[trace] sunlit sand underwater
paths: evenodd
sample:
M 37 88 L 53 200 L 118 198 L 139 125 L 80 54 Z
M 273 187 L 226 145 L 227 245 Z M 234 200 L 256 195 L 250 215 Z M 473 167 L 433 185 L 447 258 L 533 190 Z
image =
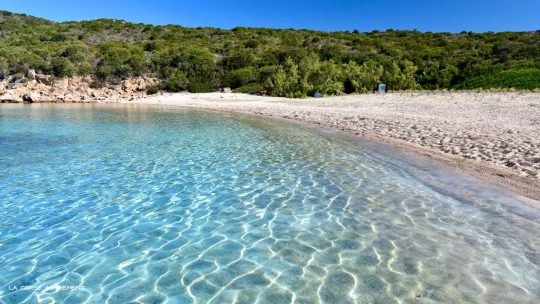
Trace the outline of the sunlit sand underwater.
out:
M 449 172 L 415 167 L 415 163 L 388 152 L 378 151 L 378 146 L 278 121 L 213 112 L 129 106 L 55 105 L 10 106 L 0 105 L 0 302 L 9 303 L 540 303 L 540 211 L 534 203 Z

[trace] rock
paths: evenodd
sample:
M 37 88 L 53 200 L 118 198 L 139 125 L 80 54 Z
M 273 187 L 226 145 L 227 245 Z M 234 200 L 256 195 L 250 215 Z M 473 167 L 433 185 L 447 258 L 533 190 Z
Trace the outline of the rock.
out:
M 83 100 L 84 100 L 83 95 L 79 92 L 71 92 L 67 94 L 66 94 L 64 98 L 64 101 L 69 102 L 79 102 Z
M 51 101 L 51 99 L 49 95 L 43 92 L 31 92 L 29 94 L 33 101 L 34 102 L 46 102 Z
M 511 160 L 507 160 L 505 163 L 505 166 L 510 167 L 514 167 L 519 165 L 515 162 L 516 161 Z
M 119 97 L 120 95 L 118 91 L 114 90 L 113 91 L 112 90 L 108 96 L 108 98 L 113 99 L 115 99 Z
M 455 155 L 461 154 L 461 149 L 459 147 L 455 146 L 453 148 L 452 146 L 452 151 L 451 153 Z
M 146 91 L 149 86 L 159 83 L 157 80 L 149 77 L 138 77 L 125 80 L 118 84 L 110 84 L 106 87 L 95 88 L 91 88 L 92 78 L 79 76 L 54 80 L 51 76 L 37 74 L 34 70 L 29 70 L 26 75 L 28 82 L 18 82 L 10 81 L 14 78 L 11 76 L 4 80 L 0 81 L 0 99 L 4 102 L 24 102 L 28 103 L 33 102 L 54 101 L 87 102 L 93 100 L 109 100 L 129 98 L 141 98 L 146 96 Z
M 222 87 L 220 91 L 223 93 L 231 93 L 232 91 L 230 87 L 224 87 L 223 89 Z
M 35 70 L 30 69 L 27 73 L 26 77 L 30 80 L 35 80 L 36 78 L 36 74 Z
M 50 76 L 40 74 L 36 74 L 35 77 L 35 81 L 36 79 L 39 83 L 47 85 L 51 85 L 52 84 Z
M 540 163 L 540 156 L 535 156 L 531 158 L 531 161 L 534 163 Z
M 128 93 L 131 93 L 133 90 L 133 86 L 132 82 L 128 79 L 129 80 L 124 80 L 122 84 L 122 90 Z
M 68 84 L 68 79 L 64 78 L 55 82 L 53 85 L 54 90 L 57 95 L 65 95 L 68 88 L 69 82 Z
M 136 90 L 141 91 L 145 90 L 146 86 L 146 82 L 145 82 L 144 78 L 141 78 L 136 81 Z
M 20 102 L 23 100 L 18 96 L 16 96 L 13 92 L 9 92 L 9 91 L 7 92 L 1 96 L 0 97 L 0 101 L 5 102 Z
M 31 94 L 24 94 L 22 97 L 23 102 L 27 104 L 29 104 L 33 103 L 33 100 L 31 96 L 29 95 Z
M 21 83 L 17 82 L 13 83 L 13 82 L 8 85 L 8 89 L 13 90 L 21 89 L 22 88 L 24 89 L 26 84 Z

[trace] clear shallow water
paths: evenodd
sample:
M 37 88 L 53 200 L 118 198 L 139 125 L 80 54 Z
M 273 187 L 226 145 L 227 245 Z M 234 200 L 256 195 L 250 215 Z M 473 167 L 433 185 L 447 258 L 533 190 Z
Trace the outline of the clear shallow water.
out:
M 130 106 L 53 105 L 0 106 L 0 303 L 315 303 L 537 303 L 540 298 L 540 212 L 525 201 L 452 174 L 415 167 L 414 163 L 377 151 L 378 145 L 364 144 L 273 121 L 197 111 L 149 109 Z M 40 290 L 21 290 L 24 285 Z M 79 290 L 61 290 L 72 286 Z

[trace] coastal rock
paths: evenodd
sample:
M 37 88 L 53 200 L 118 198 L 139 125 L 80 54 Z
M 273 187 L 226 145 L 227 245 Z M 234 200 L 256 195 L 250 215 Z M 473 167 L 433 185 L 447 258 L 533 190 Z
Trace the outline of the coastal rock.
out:
M 62 78 L 64 79 L 57 80 L 53 85 L 53 87 L 55 91 L 55 95 L 65 95 L 68 88 L 69 82 L 70 81 L 66 78 Z
M 24 103 L 29 104 L 33 103 L 34 101 L 32 97 L 31 98 L 30 94 L 24 94 L 23 96 L 22 94 L 22 99 Z
M 1 96 L 0 97 L 0 101 L 5 102 L 22 102 L 22 98 L 14 92 L 9 91 L 7 92 Z
M 36 78 L 36 74 L 35 70 L 30 69 L 27 73 L 26 77 L 30 80 L 35 80 Z
M 122 89 L 124 92 L 131 93 L 133 90 L 133 85 L 131 81 L 129 80 L 124 80 L 122 84 Z
M 79 100 L 78 96 L 75 95 L 70 93 L 66 93 L 68 94 L 64 95 L 63 100 L 65 102 L 75 102 Z
M 52 100 L 48 95 L 43 93 L 44 92 L 32 92 L 28 94 L 34 103 L 35 102 L 47 102 Z
M 36 74 L 35 77 L 35 78 L 39 83 L 47 85 L 51 85 L 52 84 L 50 76 L 40 74 Z
M 25 87 L 27 85 L 19 82 L 10 82 L 8 85 L 8 89 L 11 90 L 17 90 Z
M 158 84 L 159 80 L 149 77 L 139 77 L 126 79 L 117 84 L 110 84 L 104 87 L 92 88 L 91 83 L 95 80 L 88 76 L 78 76 L 53 80 L 52 76 L 38 74 L 33 70 L 28 70 L 27 75 L 28 82 L 18 82 L 14 76 L 8 77 L 0 82 L 0 99 L 4 102 L 28 102 L 22 99 L 22 96 L 27 95 L 25 99 L 34 102 L 88 102 L 115 101 L 123 99 L 145 98 L 148 87 Z
M 141 91 L 145 90 L 147 86 L 146 82 L 144 78 L 139 78 L 138 80 L 137 78 L 136 85 L 136 89 L 137 91 Z

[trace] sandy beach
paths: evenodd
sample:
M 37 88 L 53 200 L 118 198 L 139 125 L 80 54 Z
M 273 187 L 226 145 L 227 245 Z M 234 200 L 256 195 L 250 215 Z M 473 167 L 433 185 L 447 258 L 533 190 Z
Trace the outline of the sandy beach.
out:
M 124 102 L 128 103 L 191 107 L 251 114 L 287 119 L 342 130 L 367 139 L 390 144 L 411 155 L 437 161 L 444 166 L 469 174 L 533 199 L 540 200 L 540 94 L 532 93 L 392 93 L 380 95 L 374 94 L 302 99 L 291 99 L 238 94 L 210 93 L 200 94 L 179 93 L 159 96 L 153 96 Z

